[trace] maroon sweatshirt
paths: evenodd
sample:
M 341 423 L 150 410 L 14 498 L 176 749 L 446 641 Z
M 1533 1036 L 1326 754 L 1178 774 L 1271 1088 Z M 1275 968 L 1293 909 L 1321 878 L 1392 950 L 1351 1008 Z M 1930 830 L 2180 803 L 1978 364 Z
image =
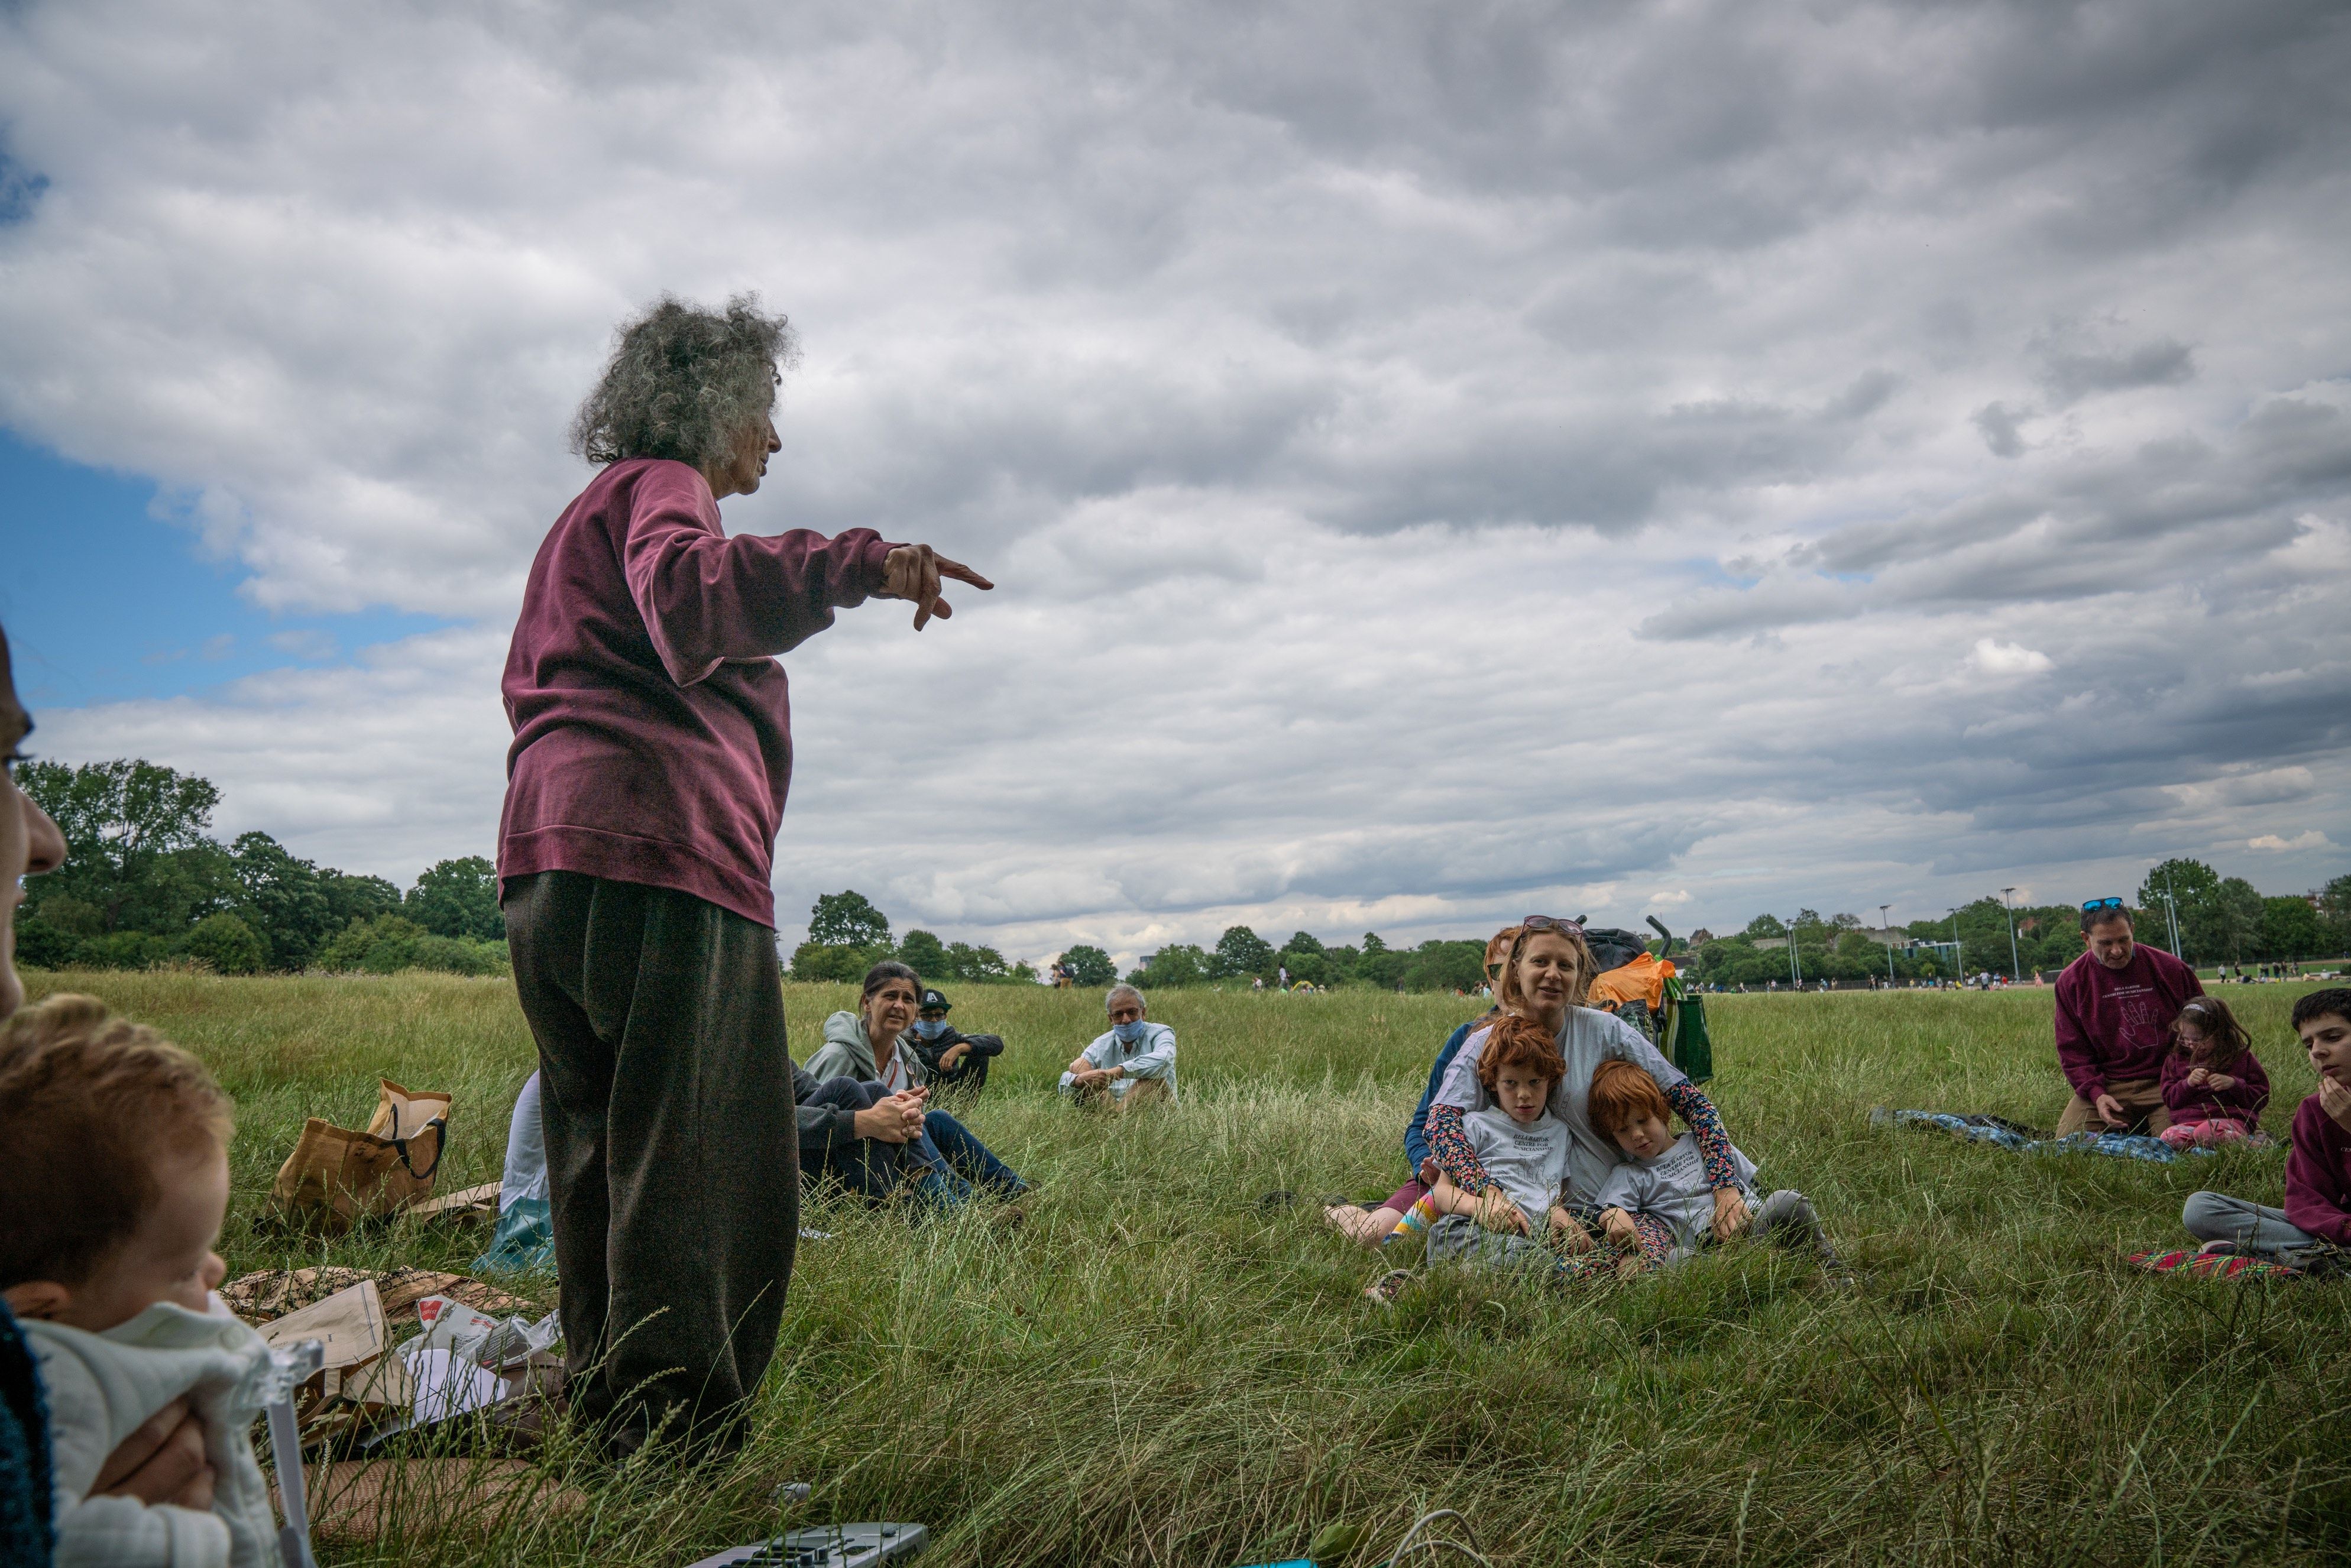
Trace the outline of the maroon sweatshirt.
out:
M 2228 1090 L 2215 1092 L 2200 1085 L 2191 1086 L 2188 1080 L 2197 1064 L 2177 1049 L 2163 1058 L 2159 1084 L 2167 1108 L 2174 1122 L 2195 1122 L 2231 1119 L 2241 1122 L 2249 1132 L 2254 1129 L 2271 1094 L 2269 1080 L 2250 1048 L 2240 1053 L 2230 1066 L 2210 1070 L 2235 1080 Z
M 556 869 L 682 891 L 773 927 L 772 852 L 790 779 L 792 758 L 786 673 L 773 659 L 831 623 L 835 608 L 852 607 L 883 586 L 888 543 L 862 528 L 831 539 L 807 530 L 726 538 L 710 487 L 698 471 L 678 461 L 637 458 L 611 465 L 564 510 L 532 565 L 502 685 L 514 737 L 500 831 L 498 875 L 505 880 Z
M 2058 1055 L 2064 1074 L 2078 1094 L 2093 1103 L 2111 1081 L 2158 1081 L 2170 1045 L 2168 1030 L 2186 1000 L 2203 992 L 2194 972 L 2170 954 L 2143 944 L 2136 946 L 2130 964 L 2117 972 L 2086 951 L 2062 973 L 2055 986 L 2054 1031 Z
M 2314 1092 L 2298 1105 L 2291 1128 L 2291 1148 L 2286 1167 L 2284 1209 L 2289 1220 L 2305 1232 L 2342 1245 L 2351 1245 L 2351 1135 L 2325 1112 Z

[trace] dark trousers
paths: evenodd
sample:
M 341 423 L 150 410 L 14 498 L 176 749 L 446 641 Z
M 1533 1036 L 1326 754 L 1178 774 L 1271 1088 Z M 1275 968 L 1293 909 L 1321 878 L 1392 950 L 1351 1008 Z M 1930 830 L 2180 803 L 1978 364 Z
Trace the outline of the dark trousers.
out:
M 509 881 L 504 904 L 518 999 L 538 1045 L 553 1228 L 572 1411 L 604 1427 L 616 1451 L 633 1451 L 657 1428 L 724 1451 L 742 1443 L 748 1406 L 772 1355 L 799 1231 L 797 1128 L 774 935 L 768 928 L 684 893 L 552 871 Z
M 907 1145 L 866 1138 L 848 1138 L 834 1143 L 820 1152 L 802 1150 L 800 1176 L 811 1184 L 829 1178 L 852 1194 L 876 1205 L 887 1200 L 902 1179 Z M 808 1098 L 807 1104 L 846 1108 L 853 1112 L 866 1110 L 889 1094 L 880 1083 L 842 1077 L 826 1081 Z

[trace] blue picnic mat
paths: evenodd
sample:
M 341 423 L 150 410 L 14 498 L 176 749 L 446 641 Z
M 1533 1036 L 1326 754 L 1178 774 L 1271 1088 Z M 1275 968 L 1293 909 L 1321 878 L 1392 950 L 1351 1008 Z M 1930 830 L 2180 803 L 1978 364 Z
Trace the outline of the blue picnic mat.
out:
M 1959 1115 L 1935 1112 L 1878 1109 L 1871 1113 L 1872 1124 L 1902 1124 L 1931 1126 L 1972 1142 L 1986 1143 L 2023 1154 L 2086 1154 L 2172 1164 L 2187 1154 L 2208 1156 L 2217 1151 L 2203 1147 L 2178 1150 L 2152 1135 L 2082 1132 L 2061 1138 L 2036 1136 L 1999 1117 Z

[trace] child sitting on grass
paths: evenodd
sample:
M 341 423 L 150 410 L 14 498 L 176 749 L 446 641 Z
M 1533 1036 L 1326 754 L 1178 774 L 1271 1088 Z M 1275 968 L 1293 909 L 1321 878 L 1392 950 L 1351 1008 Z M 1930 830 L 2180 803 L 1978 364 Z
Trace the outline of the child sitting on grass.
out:
M 1590 1237 L 1569 1214 L 1562 1200 L 1569 1168 L 1570 1130 L 1548 1111 L 1551 1093 L 1566 1069 L 1552 1033 L 1533 1019 L 1512 1015 L 1497 1021 L 1477 1065 L 1479 1079 L 1496 1103 L 1491 1109 L 1466 1113 L 1462 1130 L 1494 1184 L 1483 1193 L 1471 1196 L 1443 1176 L 1426 1202 L 1439 1217 L 1430 1228 L 1426 1252 L 1431 1261 L 1454 1259 L 1493 1268 L 1557 1267 L 1556 1248 L 1589 1249 Z
M 2214 1146 L 2254 1136 L 2271 1092 L 2266 1074 L 2251 1051 L 2250 1035 L 2223 1001 L 2206 994 L 2188 999 L 2172 1024 L 2172 1049 L 2160 1069 L 2160 1092 L 2172 1123 L 2158 1135 L 2171 1147 Z
M 213 1294 L 225 1270 L 214 1249 L 229 1198 L 230 1102 L 200 1062 L 144 1027 L 114 1019 L 92 998 L 57 997 L 0 1025 L 0 1125 L 9 1129 L 7 1195 L 0 1232 L 0 1293 L 22 1323 L 48 1396 L 59 1562 L 197 1568 L 274 1568 L 280 1559 L 269 1497 L 247 1436 L 269 1368 L 268 1348 Z M 203 1422 L 214 1483 L 209 1510 L 90 1494 L 108 1457 L 150 1416 L 185 1396 Z
M 1624 1255 L 1619 1270 L 1629 1273 L 1677 1261 L 1712 1240 L 1716 1199 L 1693 1134 L 1674 1135 L 1667 1123 L 1672 1111 L 1651 1074 L 1630 1061 L 1611 1061 L 1595 1070 L 1586 1104 L 1591 1125 L 1614 1141 L 1624 1155 L 1597 1196 L 1601 1226 L 1608 1240 Z M 1784 1247 L 1811 1242 L 1833 1268 L 1836 1264 L 1808 1201 L 1799 1191 L 1776 1190 L 1755 1209 L 1754 1232 Z M 1734 1146 L 1729 1155 L 1740 1179 L 1742 1198 L 1753 1207 L 1756 1166 Z
M 2216 1192 L 2195 1192 L 2186 1202 L 2182 1222 L 2205 1243 L 2202 1250 L 2298 1261 L 2296 1255 L 2323 1242 L 2351 1249 L 2351 988 L 2333 988 L 2308 993 L 2295 1002 L 2290 1020 L 2319 1076 L 2318 1091 L 2300 1103 L 2292 1123 L 2282 1210 Z

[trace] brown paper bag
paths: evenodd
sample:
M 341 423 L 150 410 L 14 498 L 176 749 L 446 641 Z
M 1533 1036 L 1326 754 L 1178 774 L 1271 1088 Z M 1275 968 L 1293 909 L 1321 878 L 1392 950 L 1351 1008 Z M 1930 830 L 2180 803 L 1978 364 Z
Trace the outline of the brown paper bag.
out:
M 451 1097 L 444 1093 L 413 1093 L 390 1080 L 381 1080 L 379 1105 L 365 1133 L 340 1128 L 315 1117 L 308 1120 L 296 1147 L 276 1177 L 272 1196 L 279 1208 L 289 1216 L 339 1233 L 360 1219 L 391 1214 L 431 1197 L 445 1142 Z

